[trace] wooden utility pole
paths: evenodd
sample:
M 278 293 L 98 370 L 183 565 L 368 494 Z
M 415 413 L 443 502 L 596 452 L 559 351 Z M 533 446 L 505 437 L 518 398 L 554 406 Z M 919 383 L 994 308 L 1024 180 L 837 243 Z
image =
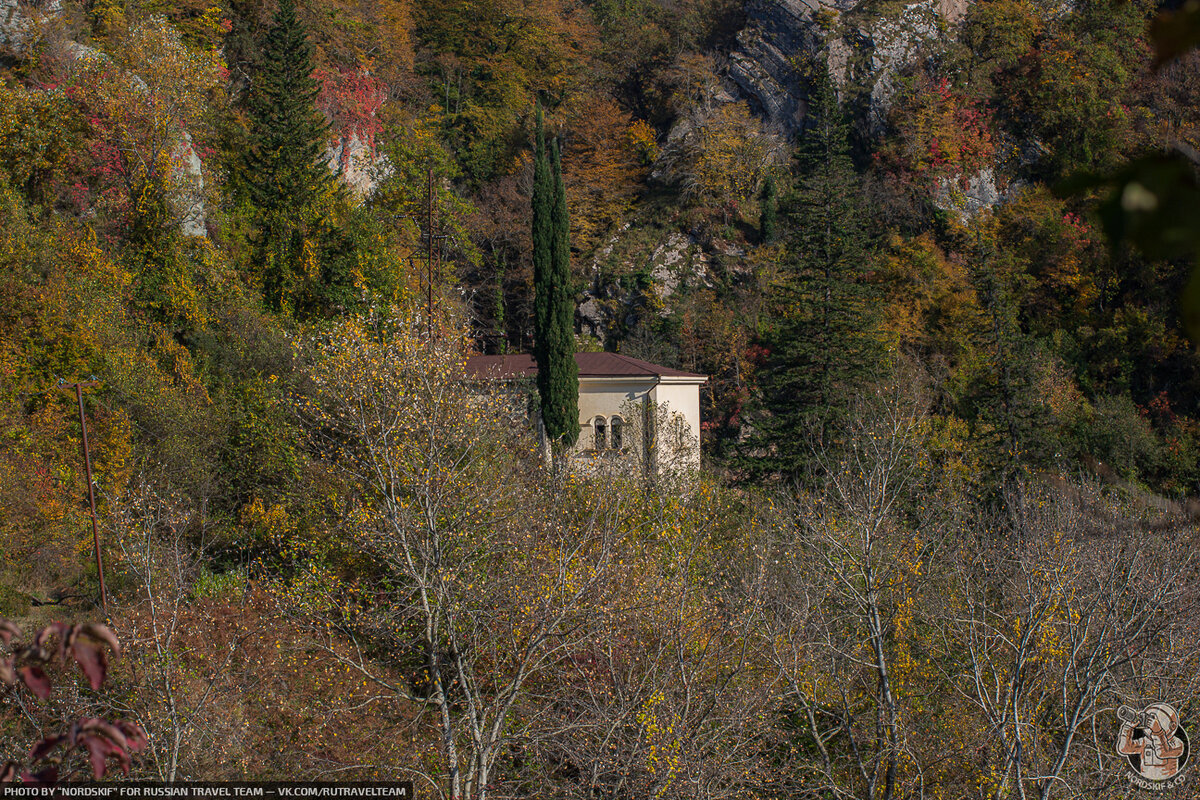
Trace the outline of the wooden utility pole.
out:
M 435 277 L 441 277 L 441 242 L 447 238 L 446 234 L 436 234 L 436 224 L 433 186 L 434 182 L 433 170 L 431 166 L 427 171 L 427 204 L 425 216 L 426 269 L 427 299 L 426 313 L 427 319 L 427 337 L 433 339 L 434 289 Z M 435 240 L 438 244 L 435 250 Z
M 433 253 L 434 239 L 433 216 L 433 171 L 431 166 L 427 173 L 427 213 L 426 220 L 427 256 L 427 338 L 432 339 L 433 289 Z
M 431 166 L 427 171 L 426 201 L 424 210 L 418 210 L 414 213 L 394 216 L 394 220 L 404 219 L 416 222 L 421 230 L 420 239 L 424 244 L 425 269 L 426 319 L 427 338 L 432 339 L 434 334 L 433 320 L 435 307 L 435 281 L 441 274 L 442 249 L 441 242 L 448 238 L 447 234 L 437 232 L 437 210 L 434 200 L 434 171 Z M 414 252 L 405 257 L 410 270 L 415 270 L 417 256 Z M 420 294 L 419 275 L 417 293 Z
M 90 458 L 90 452 L 84 408 L 82 398 L 82 392 L 84 388 L 99 386 L 99 380 L 68 383 L 60 381 L 60 386 L 67 389 L 74 389 L 76 394 L 82 433 L 82 449 L 87 483 L 94 547 L 94 555 L 97 569 L 102 605 L 106 618 L 109 614 L 106 588 L 98 530 L 92 473 Z

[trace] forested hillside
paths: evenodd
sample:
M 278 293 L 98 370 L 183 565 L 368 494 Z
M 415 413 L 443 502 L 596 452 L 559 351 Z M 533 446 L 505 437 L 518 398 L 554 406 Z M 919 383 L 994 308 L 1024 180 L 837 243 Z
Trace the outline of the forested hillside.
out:
M 1170 701 L 1200 737 L 1200 49 L 1200 8 L 1188 0 L 0 0 L 0 617 L 27 631 L 53 620 L 108 622 L 126 651 L 97 691 L 63 670 L 47 703 L 19 683 L 0 684 L 0 759 L 28 767 L 32 742 L 80 715 L 136 721 L 148 738 L 130 773 L 143 779 L 408 779 L 427 798 L 1119 798 L 1131 791 L 1115 748 L 1117 706 Z M 649 481 L 615 470 L 582 475 L 544 464 L 533 431 L 502 392 L 463 380 L 470 354 L 536 353 L 538 204 L 559 198 L 554 235 L 578 351 L 606 350 L 710 377 L 702 392 L 702 470 Z M 80 382 L 109 608 L 101 607 L 75 383 Z

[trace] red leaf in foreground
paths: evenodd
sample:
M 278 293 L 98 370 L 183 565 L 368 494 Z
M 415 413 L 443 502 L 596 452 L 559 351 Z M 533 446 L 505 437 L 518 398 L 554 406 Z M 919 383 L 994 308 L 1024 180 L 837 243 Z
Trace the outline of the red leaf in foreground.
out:
M 40 699 L 45 700 L 49 698 L 52 690 L 52 686 L 44 671 L 40 667 L 33 665 L 26 665 L 19 668 L 19 672 L 22 679 L 26 686 L 36 694 Z
M 89 731 L 85 731 L 76 736 L 76 744 L 82 744 L 88 751 L 90 761 L 95 779 L 100 780 L 103 776 L 107 768 L 107 756 L 117 750 L 109 740 L 105 737 Z
M 145 748 L 148 743 L 144 732 L 138 724 L 124 721 L 119 721 L 115 724 L 125 735 L 128 746 L 129 752 L 134 753 L 140 752 Z
M 106 676 L 107 658 L 105 651 L 93 644 L 86 637 L 80 637 L 73 644 L 71 650 L 72 655 L 81 668 L 93 690 L 98 692 Z
M 124 753 L 129 747 L 127 740 L 123 732 L 117 726 L 100 719 L 94 720 L 94 729 L 109 739 L 114 746 L 112 752 L 117 752 Z
M 82 632 L 92 638 L 108 644 L 113 654 L 114 659 L 120 659 L 121 648 L 118 640 L 114 633 L 107 626 L 89 623 L 82 626 Z
M 34 746 L 30 752 L 30 761 L 35 762 L 46 758 L 66 737 L 62 735 L 53 735 L 43 739 Z

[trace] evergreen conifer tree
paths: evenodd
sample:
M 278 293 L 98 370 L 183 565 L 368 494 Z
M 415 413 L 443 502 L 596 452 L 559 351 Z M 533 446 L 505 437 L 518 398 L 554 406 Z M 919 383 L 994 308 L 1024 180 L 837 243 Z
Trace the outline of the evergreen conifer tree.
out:
M 534 300 L 535 358 L 538 369 L 538 385 L 542 416 L 546 434 L 556 447 L 573 446 L 578 436 L 578 371 L 574 356 L 574 303 L 569 256 L 569 223 L 558 143 L 553 143 L 549 155 L 546 150 L 542 113 L 539 105 L 537 117 L 534 185 L 532 199 L 532 226 L 535 296 Z
M 284 308 L 297 281 L 317 269 L 305 255 L 305 238 L 318 200 L 327 193 L 333 180 L 325 162 L 328 126 L 315 103 L 320 88 L 313 76 L 313 52 L 305 27 L 296 14 L 294 0 L 281 0 L 274 22 L 263 43 L 262 60 L 249 96 L 249 144 L 245 157 L 245 181 L 251 201 L 261 214 L 259 247 L 265 273 L 263 285 L 270 303 Z
M 995 232 L 987 222 L 978 220 L 969 276 L 978 301 L 979 320 L 970 333 L 975 349 L 968 388 L 960 400 L 962 417 L 973 421 L 973 435 L 986 446 L 980 448 L 982 467 L 989 474 L 987 483 L 1004 489 L 1019 488 L 1018 478 L 1026 463 L 1047 463 L 1058 446 L 1057 435 L 1043 404 L 1044 398 L 1038 395 L 1037 364 L 1041 361 L 1036 343 L 1021 327 L 1018 288 L 1025 277 L 1019 263 L 997 246 Z
M 553 203 L 551 211 L 550 306 L 547 313 L 547 334 L 545 340 L 545 370 L 538 373 L 546 377 L 541 382 L 543 416 L 548 434 L 568 447 L 574 445 L 580 430 L 578 418 L 578 368 L 575 359 L 574 325 L 575 305 L 570 266 L 569 225 L 564 181 L 562 176 L 560 151 L 556 140 L 551 147 L 551 165 L 553 176 Z
M 764 186 L 761 204 L 760 223 L 760 233 L 761 241 L 765 244 L 773 242 L 777 234 L 778 201 L 776 184 L 773 177 L 769 175 Z
M 532 247 L 534 290 L 534 330 L 535 334 L 534 354 L 540 370 L 544 365 L 544 344 L 548 327 L 548 313 L 552 297 L 551 282 L 551 264 L 553 244 L 552 220 L 553 194 L 553 179 L 548 155 L 546 151 L 542 111 L 539 103 L 536 114 L 536 144 L 534 164 L 534 183 L 532 193 Z
M 760 381 L 754 436 L 750 439 L 746 465 L 751 471 L 799 478 L 814 475 L 816 452 L 835 453 L 854 391 L 877 375 L 883 350 L 874 335 L 873 290 L 866 278 L 869 256 L 869 226 L 862 210 L 860 184 L 850 156 L 849 127 L 824 64 L 817 64 L 808 126 L 798 152 L 796 189 L 782 211 L 788 231 L 787 281 L 783 294 L 783 309 L 764 338 L 770 354 Z

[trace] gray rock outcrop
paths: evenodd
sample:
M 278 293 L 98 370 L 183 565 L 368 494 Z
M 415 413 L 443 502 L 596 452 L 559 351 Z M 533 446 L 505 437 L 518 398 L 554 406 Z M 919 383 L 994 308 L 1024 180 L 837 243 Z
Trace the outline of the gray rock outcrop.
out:
M 895 82 L 897 73 L 916 62 L 922 51 L 937 42 L 943 23 L 939 0 L 924 0 L 909 4 L 893 16 L 884 16 L 860 29 L 856 38 L 857 47 L 863 57 L 859 62 L 862 66 L 862 75 L 854 75 L 854 61 L 851 62 L 851 73 L 842 80 L 854 80 L 870 92 L 866 110 L 868 128 L 874 135 L 883 131 L 897 89 Z
M 723 255 L 730 258 L 744 257 L 744 251 L 715 241 L 710 248 L 694 236 L 677 230 L 662 231 L 650 247 L 640 244 L 631 251 L 625 251 L 623 240 L 631 226 L 626 223 L 595 255 L 591 285 L 585 292 L 577 312 L 582 332 L 591 336 L 602 346 L 606 344 L 613 329 L 635 325 L 639 305 L 659 316 L 668 316 L 671 312 L 671 301 L 681 290 L 699 285 L 712 287 L 710 272 L 714 255 Z M 625 275 L 641 272 L 650 280 L 641 290 L 632 290 L 616 281 L 603 279 L 601 265 L 606 262 L 609 270 Z
M 17 57 L 27 56 L 38 35 L 38 31 L 43 23 L 58 16 L 61 12 L 61 0 L 0 0 L 0 52 Z
M 393 169 L 386 156 L 375 151 L 365 139 L 353 131 L 347 135 L 339 136 L 327 147 L 326 158 L 331 172 L 359 198 L 370 197 L 380 182 L 391 174 Z
M 173 161 L 172 181 L 176 188 L 173 205 L 180 219 L 181 232 L 187 237 L 207 237 L 206 210 L 204 198 L 204 183 L 202 162 L 195 150 L 190 133 L 184 131 L 177 146 Z
M 843 93 L 852 85 L 867 95 L 866 125 L 873 134 L 882 131 L 896 91 L 895 76 L 937 46 L 966 12 L 971 0 L 920 0 L 883 13 L 873 12 L 863 0 L 752 0 L 747 5 L 747 23 L 738 36 L 738 48 L 730 55 L 727 76 L 736 89 L 773 123 L 794 134 L 803 127 L 809 83 L 802 70 L 806 60 L 827 47 L 830 75 Z
M 817 51 L 821 43 L 820 27 L 813 13 L 828 9 L 847 9 L 853 7 L 856 0 L 751 0 L 746 5 L 747 23 L 737 37 L 739 46 L 729 57 L 728 77 L 746 98 L 772 122 L 789 131 L 798 130 L 802 125 L 806 110 L 807 83 L 798 67 L 798 59 Z

